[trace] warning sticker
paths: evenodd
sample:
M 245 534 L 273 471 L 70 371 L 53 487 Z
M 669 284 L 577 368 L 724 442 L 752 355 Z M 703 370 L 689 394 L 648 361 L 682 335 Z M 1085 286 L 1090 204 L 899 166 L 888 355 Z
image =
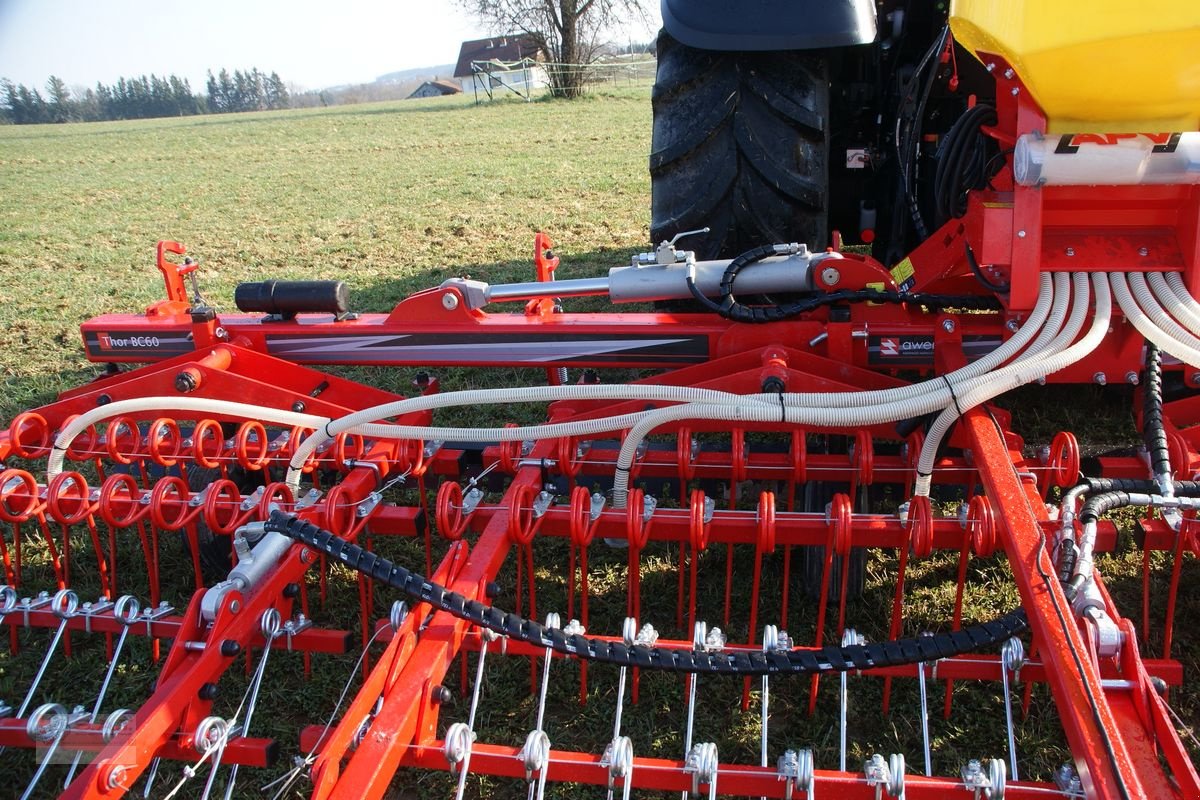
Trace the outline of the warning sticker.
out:
M 898 287 L 899 291 L 904 292 L 910 290 L 915 283 L 914 277 L 915 271 L 911 261 L 908 257 L 906 257 L 891 269 L 891 274 Z

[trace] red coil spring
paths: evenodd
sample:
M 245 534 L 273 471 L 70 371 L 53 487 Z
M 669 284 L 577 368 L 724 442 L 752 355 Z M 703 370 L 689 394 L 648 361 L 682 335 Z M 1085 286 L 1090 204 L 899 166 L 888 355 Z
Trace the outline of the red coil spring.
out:
M 967 519 L 972 551 L 978 556 L 984 558 L 990 557 L 994 553 L 996 545 L 996 522 L 993 507 L 989 499 L 982 495 L 977 495 L 971 499 L 968 508 Z
M 55 521 L 65 525 L 71 525 L 81 522 L 88 516 L 92 509 L 89 497 L 89 489 L 86 480 L 79 472 L 65 471 L 55 476 L 47 486 L 46 496 L 48 513 Z
M 36 412 L 26 411 L 16 416 L 10 424 L 8 431 L 13 454 L 18 457 L 30 459 L 44 457 L 48 452 L 50 437 L 50 430 L 47 422 L 44 417 Z
M 139 451 L 141 434 L 136 422 L 131 416 L 119 416 L 109 421 L 104 439 L 105 449 L 110 459 L 117 464 L 129 465 L 139 458 Z
M 909 504 L 908 519 L 911 550 L 914 556 L 921 558 L 927 558 L 933 551 L 933 515 L 929 496 L 919 495 L 912 498 Z
M 461 487 L 456 481 L 448 480 L 441 484 L 437 494 L 435 508 L 435 520 L 439 533 L 448 540 L 455 541 L 461 539 L 467 527 L 467 519 L 462 512 L 463 496 Z
M 10 523 L 21 523 L 30 519 L 37 511 L 40 505 L 38 485 L 32 474 L 24 470 L 11 468 L 0 471 L 0 519 Z M 14 501 L 25 505 L 13 505 Z

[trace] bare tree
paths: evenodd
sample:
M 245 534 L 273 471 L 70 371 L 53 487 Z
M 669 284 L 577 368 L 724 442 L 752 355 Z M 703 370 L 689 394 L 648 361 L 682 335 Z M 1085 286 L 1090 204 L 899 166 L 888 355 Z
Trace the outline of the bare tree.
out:
M 496 28 L 496 34 L 523 33 L 533 37 L 550 60 L 548 69 L 553 93 L 565 97 L 576 97 L 581 94 L 586 74 L 580 66 L 592 63 L 599 54 L 607 34 L 620 25 L 633 21 L 645 22 L 647 18 L 646 5 L 655 0 L 458 0 L 459 5 L 485 23 Z

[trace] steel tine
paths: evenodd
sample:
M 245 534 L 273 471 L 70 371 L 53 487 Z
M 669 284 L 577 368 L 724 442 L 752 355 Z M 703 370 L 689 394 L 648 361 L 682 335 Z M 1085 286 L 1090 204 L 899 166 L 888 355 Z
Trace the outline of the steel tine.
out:
M 135 623 L 140 612 L 140 607 L 136 598 L 131 595 L 122 595 L 113 606 L 113 615 L 123 627 L 89 718 L 89 723 L 94 724 L 97 719 L 127 638 L 130 626 Z M 78 751 L 73 759 L 62 787 L 70 786 L 83 754 Z
M 264 612 L 260 620 L 260 632 L 264 639 L 264 648 L 251 684 L 250 694 L 241 728 L 241 735 L 246 735 L 256 707 L 263 679 L 274 639 L 278 636 L 281 628 L 281 616 L 273 606 Z M 224 800 L 231 800 L 240 765 L 234 764 L 231 768 L 230 775 L 226 785 Z M 214 761 L 213 770 L 214 775 L 218 765 Z
M 530 781 L 528 795 L 529 800 L 541 800 L 544 794 L 550 742 L 544 731 L 544 716 L 552 654 L 552 648 L 546 647 L 539 694 L 535 728 L 528 736 L 522 753 L 526 766 L 526 780 Z M 561 628 L 561 621 L 558 613 L 552 612 L 547 615 L 545 626 L 549 628 Z M 571 620 L 564 632 L 568 635 L 582 634 L 583 629 L 577 620 Z M 535 782 L 532 777 L 535 771 L 539 774 Z
M 461 757 L 452 762 L 452 769 L 454 764 L 460 762 L 455 795 L 456 800 L 462 800 L 465 790 L 465 782 L 469 769 L 472 746 L 475 738 L 474 726 L 481 693 L 484 670 L 489 644 L 498 638 L 498 634 L 488 629 L 480 629 L 481 643 L 468 717 L 464 732 L 457 735 L 465 736 L 465 740 L 460 741 Z M 447 731 L 447 749 L 451 743 L 451 731 Z
M 1019 780 L 1011 690 L 1009 673 L 1012 672 L 1013 680 L 1019 680 L 1019 672 L 1025 661 L 1025 653 L 1022 641 L 1018 638 L 1012 637 L 1004 643 L 1001 650 L 1003 690 L 1004 694 L 1009 755 L 1012 780 Z
M 627 674 L 627 667 L 621 666 L 619 671 L 617 704 L 614 717 L 613 738 L 607 746 L 600 763 L 610 769 L 605 800 L 613 800 L 615 779 L 619 777 L 623 779 L 623 798 L 628 798 L 631 787 L 632 761 L 633 756 L 631 739 L 621 735 L 621 726 Z M 657 632 L 648 623 L 639 633 L 636 618 L 626 617 L 623 622 L 622 637 L 626 648 L 636 645 L 650 647 L 658 640 Z
M 80 706 L 69 714 L 63 705 L 56 703 L 49 703 L 38 707 L 31 716 L 26 725 L 26 732 L 29 738 L 39 743 L 49 742 L 49 747 L 42 756 L 39 766 L 19 800 L 28 800 L 32 795 L 38 783 L 51 763 L 63 737 L 69 729 L 72 722 L 87 716 Z
M 24 716 L 47 669 L 66 630 L 68 621 L 78 613 L 79 599 L 75 592 L 69 589 L 61 589 L 54 595 L 51 605 L 51 609 L 60 622 L 38 670 L 17 713 L 18 718 Z
M 769 723 L 769 676 L 764 674 L 761 679 L 760 767 L 768 767 Z M 780 631 L 776 625 L 767 625 L 764 629 L 762 643 L 764 653 L 781 652 L 785 653 L 791 649 L 792 643 L 786 631 Z
M 720 628 L 708 629 L 706 622 L 698 621 L 695 626 L 693 640 L 694 649 L 704 652 L 718 652 L 724 649 L 726 638 Z M 698 680 L 699 674 L 690 675 L 687 710 L 687 723 L 685 735 L 685 759 L 691 758 L 693 753 L 692 741 L 694 730 L 694 720 Z M 686 800 L 690 795 L 689 790 L 683 790 L 682 797 Z M 713 756 L 715 759 L 715 745 Z
M 847 748 L 847 720 L 848 698 L 848 674 L 845 670 L 840 673 L 840 749 L 839 768 L 841 772 L 846 772 Z M 846 628 L 843 634 L 841 642 L 841 647 L 857 646 L 865 643 L 865 639 L 852 628 Z
M 932 764 L 930 739 L 928 701 L 926 677 L 926 662 L 921 662 L 917 664 L 918 672 L 918 681 L 920 700 L 920 707 L 923 741 L 924 767 L 924 773 L 927 777 L 932 775 Z M 921 637 L 932 637 L 932 632 L 922 632 Z

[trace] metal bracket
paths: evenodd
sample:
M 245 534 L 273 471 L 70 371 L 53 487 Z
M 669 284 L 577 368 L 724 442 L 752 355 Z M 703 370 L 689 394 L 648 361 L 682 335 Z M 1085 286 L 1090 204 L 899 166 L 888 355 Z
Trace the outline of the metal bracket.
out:
M 23 623 L 26 628 L 30 627 L 30 612 L 48 605 L 51 603 L 51 598 L 48 592 L 44 591 L 38 594 L 35 598 L 26 597 L 21 600 L 16 609 L 23 614 Z
M 312 627 L 313 623 L 303 613 L 299 613 L 296 618 L 284 622 L 277 636 L 282 636 L 286 637 L 286 647 L 290 653 L 293 649 L 293 637 L 298 634 Z
M 312 506 L 316 504 L 323 495 L 323 492 L 313 487 L 300 498 L 296 500 L 294 508 L 296 512 Z
M 96 602 L 85 602 L 81 604 L 78 614 L 84 618 L 84 628 L 87 633 L 92 633 L 91 623 L 94 616 L 103 612 L 111 610 L 115 604 L 106 596 L 101 596 Z
M 152 623 L 169 615 L 174 612 L 174 608 L 165 601 L 161 601 L 158 606 L 154 608 L 148 607 L 144 608 L 139 616 L 138 622 L 145 622 L 147 636 L 152 636 Z

